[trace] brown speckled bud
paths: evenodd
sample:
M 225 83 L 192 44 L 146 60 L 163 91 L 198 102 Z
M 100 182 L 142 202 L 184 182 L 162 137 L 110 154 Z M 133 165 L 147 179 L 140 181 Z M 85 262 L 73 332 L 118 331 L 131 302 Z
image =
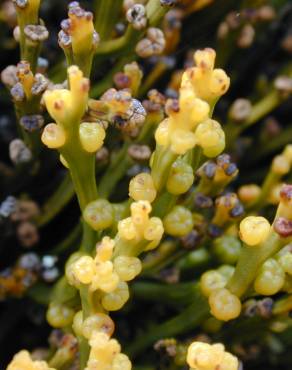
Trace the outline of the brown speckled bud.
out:
M 34 42 L 41 42 L 45 40 L 49 37 L 49 33 L 46 27 L 42 25 L 27 25 L 26 27 L 25 25 L 24 32 L 25 36 L 30 40 Z
M 203 209 L 210 208 L 213 206 L 213 202 L 212 198 L 208 197 L 201 193 L 196 193 L 194 200 L 194 203 L 195 207 Z
M 115 74 L 114 79 L 115 86 L 119 89 L 126 89 L 130 87 L 131 83 L 130 77 L 126 75 L 126 74 L 122 72 L 117 72 L 119 73 Z
M 165 282 L 169 284 L 175 284 L 179 282 L 180 273 L 179 269 L 175 268 L 176 267 L 172 267 L 170 268 L 164 269 L 160 271 L 159 277 Z
M 72 45 L 72 41 L 70 35 L 69 35 L 62 30 L 58 33 L 58 42 L 59 46 L 63 49 L 70 48 Z
M 35 81 L 31 89 L 32 96 L 33 95 L 39 95 L 43 93 L 46 89 L 48 86 L 49 81 L 45 78 L 45 76 L 39 73 L 37 73 L 34 78 Z
M 254 40 L 255 34 L 255 30 L 253 26 L 249 24 L 246 24 L 242 29 L 241 31 L 238 39 L 237 42 L 238 47 L 242 48 L 246 48 L 250 47 Z
M 267 319 L 271 317 L 272 315 L 272 311 L 274 303 L 273 299 L 271 297 L 267 297 L 257 302 L 257 312 L 259 315 L 260 316 Z
M 277 77 L 274 83 L 275 88 L 282 94 L 289 96 L 292 92 L 292 78 L 291 78 L 287 76 L 281 76 Z
M 276 232 L 279 236 L 284 238 L 292 236 L 292 221 L 284 218 L 282 217 L 278 217 L 274 222 L 273 227 Z
M 13 98 L 16 102 L 20 102 L 24 101 L 25 97 L 25 93 L 22 84 L 18 82 L 11 88 L 10 92 Z
M 171 7 L 177 4 L 178 1 L 176 0 L 160 0 L 161 7 L 162 6 Z
M 192 230 L 190 233 L 180 239 L 183 247 L 186 249 L 190 250 L 196 248 L 199 244 L 202 238 L 202 237 L 197 230 Z
M 20 121 L 20 125 L 27 131 L 32 132 L 41 128 L 44 124 L 44 119 L 42 115 L 29 115 L 21 117 Z
M 28 4 L 28 0 L 13 0 L 13 2 L 15 5 L 16 6 L 19 8 L 24 9 Z
M 29 222 L 23 222 L 18 225 L 16 233 L 20 243 L 23 247 L 29 248 L 33 246 L 38 243 L 39 239 L 39 236 L 37 228 L 35 225 Z
M 130 146 L 128 150 L 128 154 L 133 160 L 138 161 L 148 161 L 151 156 L 151 152 L 150 148 L 146 145 L 145 145 L 134 144 Z
M 159 29 L 158 28 L 150 27 L 147 31 L 146 38 L 145 38 L 138 42 L 137 46 L 136 47 L 136 52 L 140 57 L 145 58 L 155 55 L 158 55 L 162 53 L 164 49 L 165 45 L 165 40 L 163 32 Z
M 31 200 L 18 200 L 17 205 L 15 210 L 11 215 L 10 217 L 12 222 L 17 222 L 21 221 L 22 222 L 27 221 L 32 219 L 40 214 L 40 210 L 39 207 L 36 202 L 35 202 Z
M 273 7 L 268 5 L 264 5 L 258 9 L 257 15 L 259 20 L 262 21 L 270 21 L 272 20 L 276 17 L 276 13 Z
M 281 189 L 280 193 L 280 197 L 282 201 L 291 201 L 292 199 L 292 185 L 288 184 L 284 184 Z
M 284 50 L 290 54 L 292 54 L 292 33 L 284 37 L 283 41 L 282 41 L 281 45 Z
M 9 87 L 13 87 L 18 81 L 17 72 L 17 67 L 13 65 L 11 65 L 7 67 L 1 72 L 1 79 L 2 83 Z
M 229 114 L 230 119 L 234 121 L 239 123 L 243 122 L 248 119 L 251 113 L 252 106 L 249 100 L 241 98 L 239 98 L 234 101 L 230 109 Z
M 10 142 L 9 149 L 9 155 L 11 160 L 14 164 L 18 164 L 26 162 L 29 162 L 32 158 L 32 154 L 30 150 L 21 139 L 15 139 Z
M 218 226 L 214 224 L 209 224 L 208 227 L 208 231 L 207 229 L 208 235 L 212 238 L 216 238 L 222 235 L 223 233 L 223 229 Z
M 170 339 L 164 339 L 157 341 L 154 345 L 155 352 L 156 351 L 162 352 L 166 352 L 167 355 L 171 357 L 175 357 L 177 353 L 177 344 L 176 339 L 172 338 Z
M 140 126 L 144 123 L 146 115 L 146 112 L 143 106 L 140 101 L 136 99 L 132 99 L 132 101 L 129 109 L 127 112 L 127 114 L 129 117 L 130 122 L 136 125 Z
M 196 171 L 196 175 L 200 177 L 206 176 L 209 179 L 213 179 L 215 175 L 216 171 L 216 163 L 213 162 L 213 161 L 209 161 L 204 164 Z
M 126 17 L 129 23 L 131 23 L 133 27 L 137 30 L 141 30 L 146 27 L 147 23 L 146 11 L 145 7 L 141 4 L 135 4 L 129 9 L 128 10 L 126 14 Z

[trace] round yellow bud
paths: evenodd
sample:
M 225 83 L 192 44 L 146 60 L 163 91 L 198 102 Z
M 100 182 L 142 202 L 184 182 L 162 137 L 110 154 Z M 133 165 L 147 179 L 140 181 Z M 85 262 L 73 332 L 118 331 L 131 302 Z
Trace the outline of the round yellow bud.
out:
M 117 287 L 116 290 L 110 293 L 106 294 L 102 297 L 102 305 L 106 310 L 110 311 L 114 311 L 118 310 L 123 307 L 123 306 L 127 301 L 129 298 L 129 291 L 128 284 L 125 282 L 120 282 Z
M 91 153 L 96 151 L 102 147 L 105 137 L 105 131 L 104 129 L 99 123 L 95 122 L 91 123 L 87 122 L 84 122 L 80 124 L 79 129 L 79 136 L 81 144 L 84 150 Z
M 144 230 L 144 237 L 146 240 L 153 241 L 160 241 L 164 232 L 163 224 L 160 218 L 156 217 L 151 217 L 145 229 Z
M 93 229 L 97 231 L 105 229 L 111 226 L 114 220 L 114 210 L 112 205 L 105 199 L 98 199 L 98 200 L 91 202 L 86 206 L 84 211 L 83 216 L 85 220 Z
M 189 150 L 195 147 L 196 143 L 197 143 L 195 135 L 191 131 L 179 129 L 175 129 L 171 134 L 171 149 L 174 153 L 182 155 L 186 153 Z
M 85 319 L 82 325 L 82 333 L 85 338 L 90 339 L 94 331 L 99 332 L 100 332 L 104 333 L 110 337 L 111 337 L 114 331 L 115 327 L 115 325 L 112 319 L 107 315 L 103 313 L 97 313 L 95 314 L 90 316 Z
M 169 235 L 181 237 L 189 233 L 192 229 L 194 224 L 192 216 L 192 213 L 186 208 L 182 206 L 175 206 L 171 211 L 171 212 L 166 215 L 163 220 L 163 224 L 164 226 L 165 232 L 169 234 Z
M 168 144 L 169 136 L 169 119 L 165 119 L 165 120 L 161 122 L 156 130 L 155 135 L 155 139 L 157 144 L 162 146 L 166 146 Z
M 273 159 L 272 163 L 272 167 L 271 168 L 272 172 L 281 176 L 283 176 L 290 172 L 290 163 L 288 159 L 283 155 L 278 155 Z
M 42 141 L 48 148 L 55 149 L 62 147 L 65 144 L 66 140 L 66 135 L 65 131 L 61 126 L 54 123 L 53 123 L 46 125 L 43 131 L 41 138 Z
M 194 342 L 188 347 L 187 358 L 187 362 L 191 368 L 203 370 L 215 369 L 220 363 L 224 353 L 224 347 L 222 346 L 220 352 L 218 347 L 214 349 L 210 344 L 201 342 Z
M 239 362 L 237 358 L 231 354 L 227 352 L 224 352 L 223 357 L 222 359 L 220 368 L 226 370 L 238 370 L 239 366 Z
M 115 258 L 114 263 L 114 269 L 117 274 L 122 281 L 128 281 L 132 280 L 138 275 L 139 275 L 142 269 L 142 265 L 140 259 L 135 257 L 121 256 L 119 256 Z
M 212 292 L 225 287 L 227 281 L 225 277 L 220 273 L 215 270 L 210 270 L 202 274 L 200 281 L 200 286 L 203 293 L 206 297 L 209 297 Z
M 195 122 L 195 123 L 199 123 L 207 119 L 209 114 L 210 108 L 209 104 L 203 100 L 198 98 L 194 98 L 192 102 L 193 107 L 192 111 L 191 120 Z
M 89 256 L 82 256 L 72 264 L 71 268 L 73 273 L 75 277 L 79 282 L 83 284 L 87 284 L 91 283 L 92 280 L 96 271 L 96 266 L 94 260 Z
M 230 79 L 227 75 L 224 70 L 220 69 L 215 69 L 212 73 L 211 78 L 209 82 L 209 88 L 211 93 L 216 96 L 220 96 L 226 93 L 230 85 Z
M 285 273 L 292 275 L 292 253 L 287 252 L 279 257 L 278 261 Z
M 283 152 L 283 156 L 287 159 L 290 164 L 292 164 L 292 144 L 287 144 L 289 145 L 286 145 Z
M 225 136 L 224 132 L 221 127 L 221 126 L 217 121 L 209 119 L 198 125 L 198 126 L 195 132 L 195 137 L 198 143 L 202 147 L 204 154 L 208 157 L 215 157 L 219 155 L 223 151 L 225 147 Z
M 241 221 L 239 229 L 239 233 L 241 240 L 249 246 L 254 246 L 258 245 L 266 240 L 270 232 L 271 227 L 268 221 L 264 217 L 258 216 L 248 216 Z
M 96 254 L 95 261 L 98 262 L 104 262 L 110 260 L 112 256 L 113 250 L 115 245 L 115 241 L 109 237 L 108 236 L 104 236 L 106 237 L 103 237 L 102 241 L 96 245 Z
M 130 360 L 129 359 L 125 354 L 121 353 L 115 355 L 112 364 L 112 370 L 130 370 L 132 369 L 132 365 Z
M 213 49 L 209 48 L 204 48 L 206 49 L 201 49 L 196 51 L 194 54 L 194 60 L 197 67 L 200 68 L 208 70 L 212 70 L 214 68 L 216 53 Z
M 182 160 L 179 160 L 175 161 L 171 168 L 170 174 L 169 174 L 166 186 L 167 187 L 167 191 L 175 195 L 179 195 L 184 193 L 187 192 L 192 185 L 194 180 L 194 176 L 192 167 L 183 161 Z
M 80 309 L 75 315 L 73 319 L 73 322 L 72 327 L 74 332 L 76 336 L 80 336 L 82 335 L 83 321 L 83 313 Z
M 244 203 L 251 203 L 255 201 L 259 196 L 261 192 L 261 188 L 258 185 L 254 184 L 247 184 L 249 185 L 244 185 L 239 188 L 238 193 L 239 199 Z
M 241 309 L 241 303 L 238 297 L 229 292 L 226 288 L 213 291 L 209 297 L 209 303 L 212 315 L 216 318 L 223 321 L 228 321 L 234 319 L 240 315 Z
M 146 200 L 150 202 L 150 203 L 153 202 L 155 198 L 157 193 L 155 188 L 154 185 L 153 180 L 150 174 L 146 173 L 140 173 L 131 180 L 129 186 L 129 196 L 132 198 L 136 201 L 142 200 Z
M 257 293 L 263 295 L 273 295 L 277 293 L 281 289 L 284 284 L 285 280 L 285 274 L 280 264 L 274 259 L 270 258 L 263 264 L 255 280 L 254 284 L 254 288 Z
M 49 305 L 46 316 L 48 322 L 52 327 L 57 328 L 62 328 L 67 326 L 71 324 L 75 313 L 73 309 L 65 305 L 56 303 L 57 302 L 53 302 Z
M 96 291 L 94 290 L 100 289 L 105 292 L 108 293 L 112 292 L 116 289 L 119 282 L 119 278 L 117 274 L 113 270 L 113 264 L 110 260 L 105 262 L 97 263 L 96 268 L 96 273 L 94 277 L 93 278 L 90 288 L 91 291 Z

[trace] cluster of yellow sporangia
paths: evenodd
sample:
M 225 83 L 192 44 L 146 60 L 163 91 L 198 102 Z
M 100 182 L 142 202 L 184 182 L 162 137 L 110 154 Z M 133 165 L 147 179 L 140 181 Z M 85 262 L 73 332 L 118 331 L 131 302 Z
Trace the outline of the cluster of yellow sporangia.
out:
M 56 122 L 48 124 L 43 131 L 42 138 L 43 143 L 50 148 L 61 148 L 67 144 L 74 144 L 78 138 L 84 150 L 88 152 L 95 152 L 103 146 L 103 141 L 105 137 L 105 132 L 101 124 L 97 122 L 84 122 L 80 123 L 87 107 L 89 84 L 89 80 L 83 77 L 82 71 L 76 66 L 72 66 L 68 68 L 68 77 L 70 89 L 63 89 L 47 90 L 44 95 L 44 101 L 49 114 L 53 117 Z
M 222 69 L 214 69 L 215 58 L 216 54 L 213 49 L 208 48 L 203 50 L 198 50 L 194 55 L 196 66 L 188 69 L 184 72 L 179 93 L 179 102 L 169 101 L 166 108 L 168 116 L 159 126 L 155 134 L 155 138 L 157 143 L 162 146 L 169 146 L 174 153 L 183 154 L 197 145 L 202 147 L 204 154 L 209 157 L 214 157 L 221 153 L 225 146 L 225 135 L 220 125 L 217 121 L 210 119 L 214 105 L 220 96 L 224 94 L 228 89 L 230 82 L 229 78 Z
M 234 356 L 225 350 L 224 345 L 220 343 L 217 343 L 212 345 L 207 343 L 201 342 L 196 341 L 191 344 L 188 349 L 187 356 L 187 362 L 191 369 L 192 370 L 238 370 L 239 364 L 238 359 Z
M 142 268 L 140 260 L 136 257 L 124 256 L 118 256 L 113 259 L 113 250 L 116 242 L 108 237 L 104 237 L 101 242 L 97 246 L 95 258 L 87 255 L 72 257 L 66 269 L 66 275 L 70 284 L 78 287 L 82 284 L 88 285 L 89 291 L 93 292 L 99 289 L 102 293 L 101 303 L 104 308 L 109 311 L 119 310 L 125 304 L 129 297 L 129 290 L 126 282 L 132 280 L 140 273 Z
M 74 316 L 73 329 L 77 336 L 82 336 L 88 340 L 90 347 L 90 351 L 89 358 L 87 363 L 86 370 L 131 370 L 132 366 L 130 360 L 125 354 L 121 353 L 121 347 L 119 343 L 116 339 L 111 338 L 114 331 L 114 323 L 109 316 L 103 313 L 98 313 L 91 315 L 84 320 L 82 311 L 80 311 Z
M 24 350 L 22 350 L 15 355 L 10 363 L 7 368 L 7 370 L 56 370 L 54 369 L 49 367 L 47 363 L 44 361 L 33 361 L 28 351 Z

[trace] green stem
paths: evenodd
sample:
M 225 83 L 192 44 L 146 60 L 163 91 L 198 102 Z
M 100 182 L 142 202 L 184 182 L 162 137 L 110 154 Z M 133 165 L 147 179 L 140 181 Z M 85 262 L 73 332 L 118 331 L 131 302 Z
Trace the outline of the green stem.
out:
M 171 337 L 191 331 L 193 329 L 200 324 L 203 320 L 207 318 L 209 314 L 209 307 L 206 297 L 205 299 L 200 292 L 198 288 L 197 290 L 193 295 L 193 303 L 182 311 L 180 314 L 169 320 L 165 322 L 160 325 L 154 327 L 147 332 L 142 334 L 135 339 L 132 343 L 126 350 L 126 351 L 132 358 L 135 357 L 142 352 L 147 348 L 155 343 L 157 340 Z
M 171 166 L 174 162 L 178 156 L 178 155 L 174 153 L 167 147 L 156 145 L 156 149 L 154 154 L 153 163 L 151 167 L 151 175 L 153 179 L 155 187 L 157 191 L 161 191 L 164 187 L 166 183 Z
M 150 272 L 158 266 L 167 258 L 173 254 L 176 250 L 178 246 L 175 242 L 171 241 L 165 241 L 151 254 L 147 254 L 144 260 L 143 261 L 143 268 L 142 275 L 148 275 L 148 272 Z
M 99 45 L 96 51 L 96 55 L 108 55 L 115 54 L 116 56 L 121 55 L 129 55 L 133 54 L 134 49 L 138 41 L 142 38 L 146 31 L 145 29 L 138 31 L 133 28 L 132 25 L 129 25 L 124 35 L 116 39 L 103 42 Z M 166 6 L 162 7 L 159 0 L 150 0 L 146 6 L 146 11 L 147 17 L 149 21 L 149 25 L 153 27 L 158 26 L 168 9 Z M 107 3 L 114 0 L 100 0 L 100 6 L 103 1 Z
M 84 153 L 83 155 L 78 156 L 78 161 L 70 161 L 69 164 L 70 172 L 72 180 L 78 199 L 81 210 L 83 211 L 87 204 L 92 201 L 97 199 L 98 195 L 97 190 L 95 175 L 95 156 L 91 154 Z M 79 155 L 81 153 L 78 151 Z
M 252 153 L 251 160 L 254 163 L 266 156 L 277 151 L 282 149 L 285 145 L 290 144 L 292 141 L 292 125 L 291 123 L 287 125 L 287 128 L 282 131 L 274 137 L 273 136 L 272 140 L 266 141 L 258 149 L 256 153 Z
M 130 143 L 125 141 L 122 147 L 115 155 L 111 163 L 108 167 L 105 173 L 101 179 L 99 185 L 99 191 L 101 197 L 106 198 L 111 195 L 112 192 L 116 185 L 122 178 L 132 162 L 127 153 Z
M 91 254 L 97 241 L 98 237 L 97 233 L 83 220 L 82 221 L 83 228 L 83 232 L 80 250 L 86 252 L 86 253 Z
M 43 226 L 50 222 L 70 201 L 73 197 L 75 193 L 74 192 L 74 188 L 69 173 L 67 173 L 61 183 L 57 189 L 53 194 L 46 202 L 43 206 L 42 212 L 40 216 L 36 221 L 38 226 Z
M 252 107 L 252 110 L 250 115 L 244 124 L 240 126 L 244 129 L 254 124 L 260 120 L 263 117 L 269 113 L 279 105 L 282 101 L 280 94 L 275 90 L 273 90 L 261 100 Z
M 86 367 L 89 355 L 90 349 L 88 342 L 84 337 L 79 337 L 78 340 L 79 340 L 80 360 L 80 369 L 82 370 Z M 83 320 L 89 316 L 91 312 L 91 309 L 89 299 L 89 295 L 88 288 L 85 286 L 81 286 L 80 290 L 81 306 L 82 306 Z
M 189 304 L 193 301 L 193 294 L 197 294 L 196 293 L 198 289 L 198 284 L 191 282 L 176 284 L 166 285 L 168 284 L 160 284 L 148 282 L 137 282 L 132 284 L 131 289 L 135 297 L 141 300 L 151 301 L 156 302 L 162 302 L 168 304 L 174 305 Z
M 234 273 L 230 280 L 228 284 L 228 289 L 234 294 L 240 297 L 246 292 L 255 278 L 258 271 L 262 264 L 271 256 L 279 251 L 283 246 L 283 244 L 287 244 L 273 231 L 267 241 L 260 246 L 256 247 L 252 247 L 244 246 L 241 252 L 241 254 Z
M 270 170 L 263 183 L 262 186 L 261 192 L 259 196 L 254 203 L 253 203 L 248 207 L 248 211 L 253 212 L 253 211 L 258 210 L 264 207 L 267 203 L 268 198 L 274 186 L 278 183 L 281 178 L 281 175 L 275 173 Z
M 120 13 L 121 8 L 124 0 L 97 0 L 95 7 L 95 28 L 99 35 L 102 41 L 106 40 L 110 37 L 111 33 Z
M 153 211 L 152 212 L 154 216 L 162 218 L 173 208 L 176 203 L 178 196 L 176 196 L 166 191 L 165 191 L 159 195 L 154 202 L 152 206 L 153 207 Z

